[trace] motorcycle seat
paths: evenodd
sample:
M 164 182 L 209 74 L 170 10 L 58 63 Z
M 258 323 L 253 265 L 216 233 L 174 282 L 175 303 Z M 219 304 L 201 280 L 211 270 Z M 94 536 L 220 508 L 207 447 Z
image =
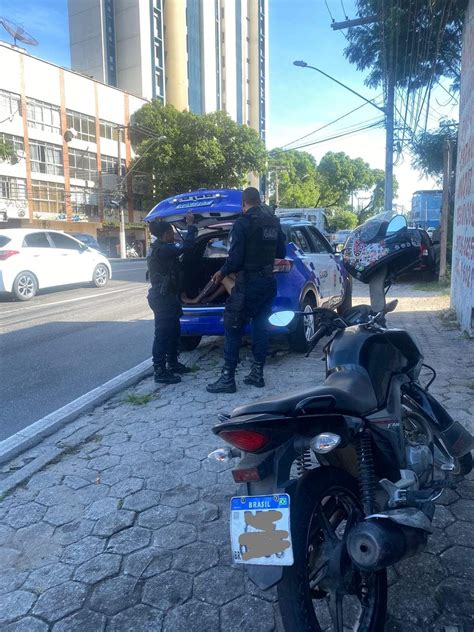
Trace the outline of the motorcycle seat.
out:
M 292 416 L 297 411 L 298 405 L 306 399 L 308 403 L 303 407 L 306 413 L 316 412 L 321 413 L 325 409 L 335 412 L 364 415 L 377 408 L 377 399 L 368 375 L 363 373 L 350 370 L 336 371 L 327 377 L 323 385 L 291 393 L 281 396 L 262 399 L 237 408 L 231 413 L 231 419 L 243 415 L 267 413 Z

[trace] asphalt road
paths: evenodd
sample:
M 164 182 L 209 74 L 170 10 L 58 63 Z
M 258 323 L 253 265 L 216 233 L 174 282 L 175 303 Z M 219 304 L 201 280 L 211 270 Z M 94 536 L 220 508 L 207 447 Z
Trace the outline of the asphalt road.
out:
M 80 286 L 41 293 L 27 303 L 16 302 L 0 296 L 0 419 L 0 441 L 73 400 L 150 357 L 153 331 L 152 316 L 146 300 L 147 286 L 145 279 L 146 262 L 141 260 L 112 261 L 113 278 L 104 289 Z

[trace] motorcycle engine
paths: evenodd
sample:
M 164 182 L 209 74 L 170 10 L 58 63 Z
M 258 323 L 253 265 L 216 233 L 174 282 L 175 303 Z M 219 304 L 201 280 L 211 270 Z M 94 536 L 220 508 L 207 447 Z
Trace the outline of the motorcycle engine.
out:
M 412 445 L 406 447 L 406 456 L 407 468 L 415 472 L 416 475 L 422 488 L 428 485 L 432 481 L 433 475 L 433 455 L 431 449 L 426 445 Z

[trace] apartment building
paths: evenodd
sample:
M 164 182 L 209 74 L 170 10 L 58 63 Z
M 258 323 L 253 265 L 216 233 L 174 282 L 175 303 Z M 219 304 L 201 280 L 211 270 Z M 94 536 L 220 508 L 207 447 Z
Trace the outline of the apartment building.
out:
M 96 234 L 99 227 L 104 235 L 118 233 L 119 203 L 125 210 L 125 218 L 132 237 L 145 238 L 141 223 L 146 211 L 142 205 L 139 179 L 124 176 L 133 156 L 127 128 L 131 115 L 144 104 L 146 100 L 35 57 L 22 49 L 0 42 L 0 138 L 14 149 L 12 159 L 0 161 L 0 227 L 33 226 Z
M 72 68 L 100 81 L 147 99 L 156 98 L 181 110 L 188 109 L 198 114 L 224 109 L 237 122 L 251 126 L 265 139 L 267 120 L 268 88 L 268 0 L 68 0 Z

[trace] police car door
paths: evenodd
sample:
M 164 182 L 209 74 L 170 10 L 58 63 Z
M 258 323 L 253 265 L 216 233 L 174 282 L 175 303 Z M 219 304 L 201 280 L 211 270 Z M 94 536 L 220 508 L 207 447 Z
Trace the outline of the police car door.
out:
M 305 228 L 309 234 L 312 250 L 320 268 L 325 271 L 321 275 L 321 284 L 324 294 L 324 301 L 329 300 L 333 303 L 340 300 L 341 294 L 343 290 L 343 281 L 340 268 L 336 260 L 336 258 L 329 243 L 314 226 L 309 226 Z
M 325 267 L 326 260 L 316 253 L 315 249 L 309 234 L 304 226 L 292 226 L 290 234 L 290 239 L 298 249 L 297 252 L 299 258 L 304 264 L 308 270 L 309 275 L 312 279 L 318 291 L 319 297 L 322 303 L 326 303 L 327 295 L 324 285 L 326 277 L 328 273 Z

